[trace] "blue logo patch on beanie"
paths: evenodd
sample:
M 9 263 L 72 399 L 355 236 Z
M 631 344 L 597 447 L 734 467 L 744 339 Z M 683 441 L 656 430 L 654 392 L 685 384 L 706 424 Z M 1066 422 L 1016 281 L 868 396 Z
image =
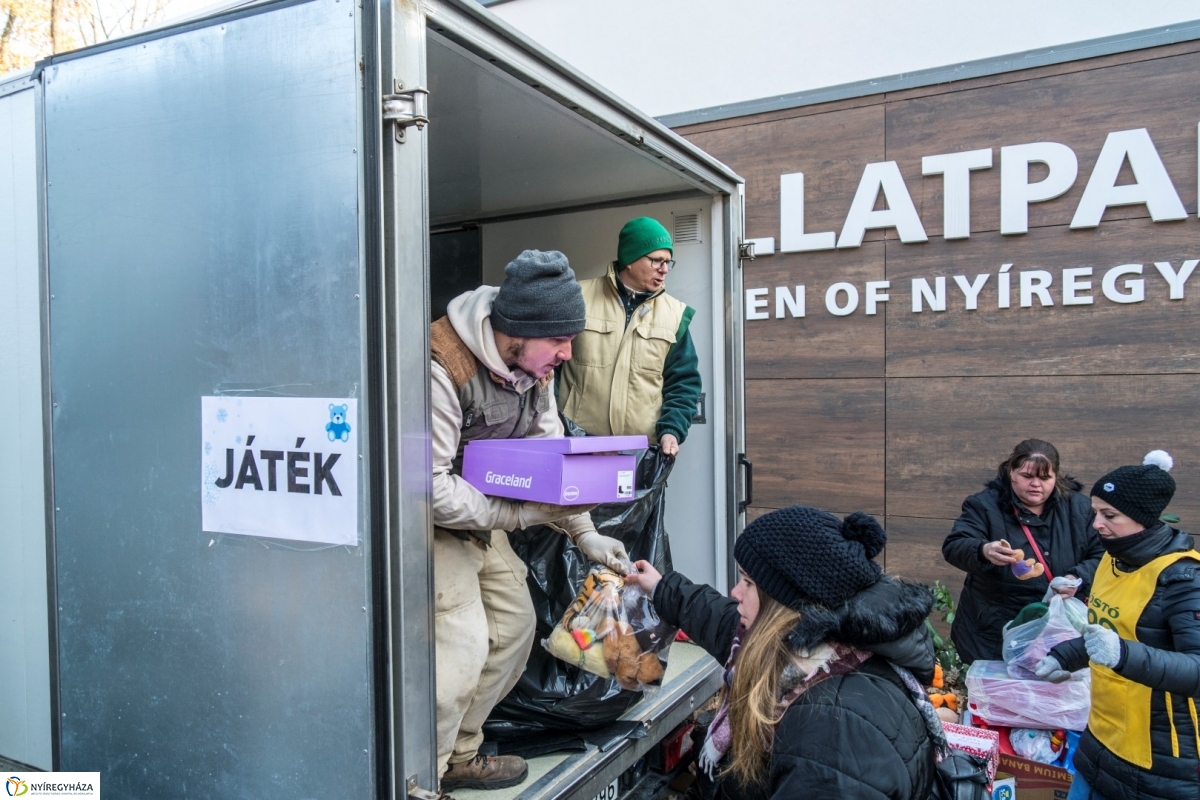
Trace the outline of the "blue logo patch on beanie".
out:
M 1105 491 L 1110 493 L 1114 491 L 1116 487 L 1114 483 L 1110 482 L 1107 482 L 1102 486 Z

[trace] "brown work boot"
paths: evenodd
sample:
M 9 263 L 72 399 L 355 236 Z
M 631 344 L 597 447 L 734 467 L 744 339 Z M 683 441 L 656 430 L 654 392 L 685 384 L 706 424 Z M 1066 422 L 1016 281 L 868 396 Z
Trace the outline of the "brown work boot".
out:
M 529 773 L 525 760 L 517 756 L 488 756 L 478 753 L 472 760 L 454 764 L 450 764 L 441 781 L 441 790 L 445 792 L 462 788 L 489 790 L 511 787 L 521 783 Z

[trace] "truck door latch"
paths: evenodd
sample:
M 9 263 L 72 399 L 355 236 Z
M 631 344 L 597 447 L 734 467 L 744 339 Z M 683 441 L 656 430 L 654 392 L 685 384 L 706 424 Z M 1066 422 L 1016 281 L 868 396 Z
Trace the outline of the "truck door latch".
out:
M 403 85 L 397 85 L 397 91 L 382 98 L 383 121 L 394 123 L 396 140 L 402 144 L 405 140 L 405 129 L 415 125 L 419 130 L 429 123 L 428 112 L 428 91 L 422 88 L 400 91 Z
M 438 800 L 440 795 L 436 792 L 421 788 L 418 784 L 417 775 L 413 775 L 408 778 L 406 787 L 407 791 L 407 797 L 411 800 Z

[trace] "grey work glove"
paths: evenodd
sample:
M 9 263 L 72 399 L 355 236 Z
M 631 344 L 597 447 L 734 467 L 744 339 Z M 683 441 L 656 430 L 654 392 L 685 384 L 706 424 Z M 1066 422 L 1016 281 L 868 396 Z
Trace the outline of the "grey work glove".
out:
M 1071 673 L 1063 668 L 1062 664 L 1052 655 L 1047 655 L 1037 663 L 1034 670 L 1037 677 L 1043 680 L 1054 683 L 1060 683 L 1066 681 L 1071 678 Z
M 623 543 L 614 538 L 603 535 L 593 530 L 582 533 L 574 540 L 574 544 L 580 548 L 591 561 L 599 563 L 623 575 L 628 573 L 630 565 L 629 558 Z
M 1082 579 L 1072 575 L 1055 577 L 1050 583 L 1042 602 L 1049 603 L 1052 597 L 1056 594 L 1064 594 L 1065 597 L 1073 597 L 1076 591 L 1082 584 Z
M 1087 651 L 1092 662 L 1114 669 L 1118 666 L 1122 658 L 1123 644 L 1118 634 L 1114 631 L 1096 624 L 1089 624 L 1083 634 Z
M 526 501 L 519 504 L 518 509 L 519 528 L 526 528 L 534 525 L 545 524 L 586 513 L 595 507 L 595 504 L 574 505 L 568 506 L 540 502 Z

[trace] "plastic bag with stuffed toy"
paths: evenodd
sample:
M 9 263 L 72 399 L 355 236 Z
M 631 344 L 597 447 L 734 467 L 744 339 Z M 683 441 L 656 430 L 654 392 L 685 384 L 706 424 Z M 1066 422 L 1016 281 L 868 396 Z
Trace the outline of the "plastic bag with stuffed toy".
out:
M 1009 733 L 1010 744 L 1015 754 L 1020 757 L 1047 764 L 1056 764 L 1062 755 L 1065 744 L 1066 732 L 1062 730 L 1054 730 L 1019 728 L 1012 728 Z
M 1053 647 L 1065 641 L 1079 637 L 1087 623 L 1087 609 L 1083 602 L 1074 598 L 1064 598 L 1056 594 L 1049 602 L 1049 610 L 1045 616 L 1005 630 L 1003 634 L 1003 657 L 1010 675 L 1017 678 L 1034 678 L 1036 664 L 1048 654 Z
M 662 622 L 649 599 L 638 587 L 625 585 L 621 576 L 608 568 L 594 567 L 589 573 L 575 601 L 542 644 L 555 657 L 604 678 L 614 677 L 623 689 L 643 690 L 660 682 L 665 670 L 665 651 L 675 636 L 676 630 Z

